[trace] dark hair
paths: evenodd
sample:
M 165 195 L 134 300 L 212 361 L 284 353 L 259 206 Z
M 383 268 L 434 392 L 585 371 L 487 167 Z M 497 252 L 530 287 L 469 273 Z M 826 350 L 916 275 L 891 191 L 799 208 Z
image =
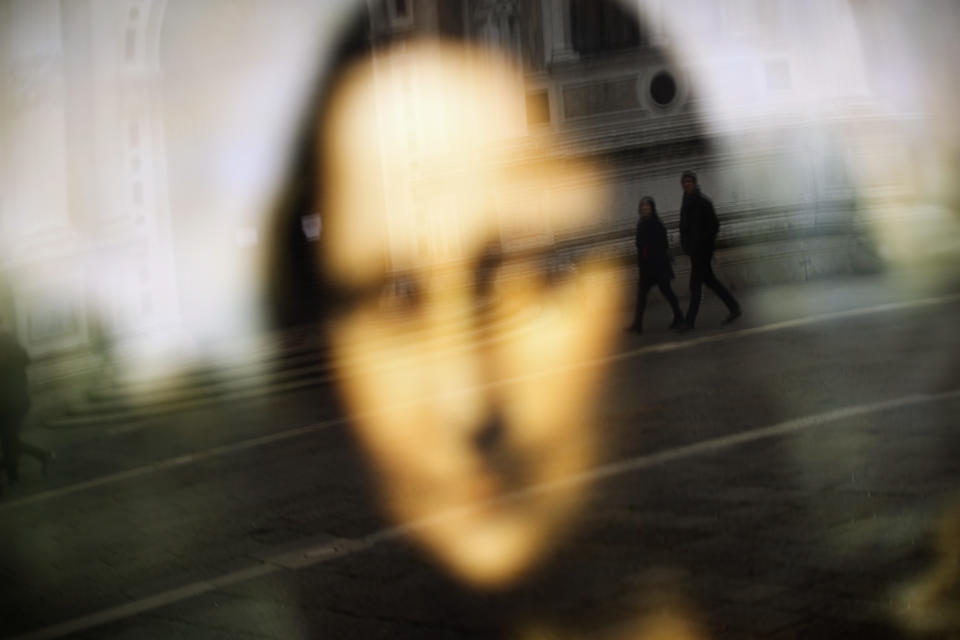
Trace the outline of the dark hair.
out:
M 323 186 L 317 184 L 323 159 L 316 151 L 318 131 L 334 91 L 348 68 L 371 51 L 370 18 L 366 3 L 357 3 L 357 7 L 346 23 L 342 37 L 329 53 L 329 63 L 314 83 L 314 91 L 308 100 L 295 130 L 284 182 L 269 223 L 267 266 L 264 282 L 263 300 L 266 307 L 268 325 L 272 328 L 281 328 L 321 320 L 326 302 L 325 285 L 319 266 L 316 243 L 306 238 L 302 224 L 305 216 L 318 214 L 317 191 Z
M 643 202 L 649 202 L 653 215 L 657 215 L 657 210 L 655 201 L 653 197 L 644 195 L 646 196 L 641 197 L 638 204 L 638 213 L 640 208 Z

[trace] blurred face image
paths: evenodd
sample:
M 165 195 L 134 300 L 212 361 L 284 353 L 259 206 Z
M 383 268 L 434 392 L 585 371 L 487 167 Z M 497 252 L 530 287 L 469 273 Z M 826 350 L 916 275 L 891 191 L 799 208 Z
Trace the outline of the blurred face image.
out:
M 683 192 L 688 195 L 692 193 L 696 190 L 697 185 L 696 180 L 691 177 L 687 176 L 688 177 L 683 177 L 681 181 Z
M 639 214 L 643 217 L 647 217 L 651 214 L 653 210 L 651 205 L 648 200 L 642 200 L 639 205 Z
M 321 135 L 324 229 L 321 262 L 345 301 L 329 325 L 335 370 L 357 435 L 373 469 L 383 507 L 396 522 L 409 526 L 414 540 L 446 569 L 470 585 L 485 587 L 505 586 L 535 566 L 566 529 L 583 497 L 576 482 L 543 488 L 591 468 L 600 445 L 589 414 L 601 367 L 582 365 L 603 357 L 616 330 L 619 290 L 602 261 L 585 257 L 574 266 L 551 249 L 553 237 L 577 233 L 605 210 L 604 194 L 590 166 L 552 160 L 547 152 L 532 160 L 509 142 L 517 126 L 514 105 L 523 105 L 523 85 L 511 64 L 492 53 L 456 45 L 411 44 L 351 69 L 335 90 Z

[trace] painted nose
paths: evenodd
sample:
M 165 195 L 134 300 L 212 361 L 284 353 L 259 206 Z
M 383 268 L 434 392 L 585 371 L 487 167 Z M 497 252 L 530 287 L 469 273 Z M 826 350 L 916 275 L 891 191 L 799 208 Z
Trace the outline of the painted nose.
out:
M 431 327 L 434 334 L 442 337 L 432 359 L 430 382 L 435 395 L 434 405 L 438 410 L 438 417 L 449 432 L 454 432 L 457 438 L 473 440 L 477 434 L 487 431 L 492 402 L 484 349 L 484 332 L 478 327 L 477 302 L 470 288 L 463 286 L 453 286 L 435 293 L 430 302 Z M 483 441 L 490 436 L 482 436 Z
M 485 419 L 478 424 L 472 435 L 471 441 L 477 452 L 484 456 L 489 456 L 498 450 L 504 438 L 506 431 L 505 424 L 502 416 L 499 411 L 490 411 Z

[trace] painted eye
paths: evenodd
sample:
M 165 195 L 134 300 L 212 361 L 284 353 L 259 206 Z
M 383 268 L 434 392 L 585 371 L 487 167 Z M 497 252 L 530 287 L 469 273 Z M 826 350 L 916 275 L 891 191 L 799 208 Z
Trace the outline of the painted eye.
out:
M 422 307 L 423 299 L 423 288 L 418 279 L 409 274 L 395 274 L 387 279 L 382 285 L 378 301 L 380 309 L 386 313 L 407 314 L 415 313 Z
M 540 266 L 540 275 L 543 286 L 546 290 L 554 290 L 575 282 L 577 273 L 576 266 L 568 260 L 556 255 L 552 255 L 543 259 Z
M 476 265 L 474 276 L 474 286 L 478 300 L 487 300 L 493 295 L 500 266 L 502 257 L 495 254 L 487 254 Z

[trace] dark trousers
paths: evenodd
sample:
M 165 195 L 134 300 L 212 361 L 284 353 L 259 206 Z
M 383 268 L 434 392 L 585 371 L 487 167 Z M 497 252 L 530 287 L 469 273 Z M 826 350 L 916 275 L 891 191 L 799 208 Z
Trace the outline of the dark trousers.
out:
M 716 277 L 711 266 L 713 254 L 711 252 L 697 255 L 691 255 L 690 290 L 691 295 L 688 310 L 686 316 L 686 323 L 690 326 L 694 325 L 699 309 L 702 297 L 702 285 L 709 287 L 723 302 L 731 313 L 738 312 L 740 308 L 738 302 Z
M 683 316 L 676 296 L 671 287 L 669 274 L 663 274 L 655 279 L 648 275 L 645 278 L 643 273 L 639 273 L 638 286 L 633 326 L 637 328 L 642 328 L 647 296 L 651 288 L 656 285 L 673 310 L 675 321 L 682 321 Z

